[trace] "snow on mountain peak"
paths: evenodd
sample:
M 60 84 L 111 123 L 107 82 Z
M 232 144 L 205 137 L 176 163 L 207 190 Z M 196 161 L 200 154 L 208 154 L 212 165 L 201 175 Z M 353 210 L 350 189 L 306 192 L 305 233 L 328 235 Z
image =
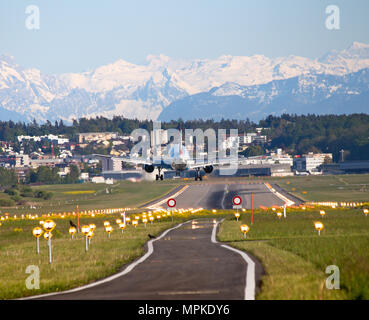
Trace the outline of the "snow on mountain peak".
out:
M 146 60 L 149 64 L 153 65 L 157 65 L 162 66 L 167 65 L 170 60 L 171 60 L 170 57 L 167 56 L 162 54 L 158 55 L 154 55 L 150 54 L 148 56 L 147 54 Z
M 156 116 L 171 103 L 185 96 L 209 91 L 213 98 L 224 96 L 248 96 L 263 100 L 265 95 L 259 87 L 276 81 L 299 77 L 300 88 L 308 88 L 317 81 L 316 75 L 332 75 L 341 76 L 369 67 L 369 45 L 355 42 L 348 48 L 339 52 L 332 51 L 318 61 L 296 56 L 269 58 L 260 54 L 249 56 L 241 56 L 223 55 L 214 59 L 188 59 L 172 58 L 162 54 L 147 56 L 145 64 L 141 65 L 128 62 L 122 59 L 87 72 L 56 75 L 46 75 L 35 69 L 23 69 L 16 64 L 14 58 L 8 55 L 0 55 L 0 108 L 20 113 L 25 119 L 37 118 L 53 120 L 92 115 L 115 115 L 134 116 L 145 120 L 149 116 Z M 278 90 L 272 89 L 272 95 L 278 95 Z
M 3 54 L 1 55 L 0 56 L 0 62 L 4 62 L 11 66 L 16 67 L 17 65 L 16 61 L 15 61 L 14 57 L 8 54 Z
M 369 44 L 362 43 L 355 41 L 354 41 L 350 48 L 348 49 L 369 49 Z

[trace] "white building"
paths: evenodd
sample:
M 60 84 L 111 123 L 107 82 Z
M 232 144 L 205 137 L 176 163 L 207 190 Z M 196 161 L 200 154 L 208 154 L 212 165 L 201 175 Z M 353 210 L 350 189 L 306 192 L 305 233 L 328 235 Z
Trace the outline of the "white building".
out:
M 49 135 L 39 136 L 17 136 L 17 140 L 20 142 L 26 140 L 26 141 L 30 141 L 32 140 L 36 142 L 39 142 L 43 140 L 48 140 L 59 145 L 66 144 L 64 143 L 69 143 L 69 139 L 62 137 L 50 134 Z
M 15 160 L 16 158 L 15 167 L 26 167 L 30 166 L 30 160 L 29 155 L 25 154 L 19 154 L 21 155 L 16 155 Z
M 101 176 L 97 176 L 92 178 L 91 177 L 91 182 L 94 183 L 98 184 L 99 183 L 105 183 L 105 178 Z
M 86 182 L 89 178 L 89 173 L 87 172 L 81 172 L 79 178 L 81 180 L 85 180 Z
M 261 135 L 257 133 L 248 133 L 240 136 L 239 139 L 240 144 L 250 144 L 254 143 L 263 144 L 267 142 L 267 137 L 263 135 Z
M 306 154 L 301 157 L 295 157 L 293 161 L 293 167 L 295 171 L 302 172 L 315 173 L 319 171 L 319 166 L 320 166 L 324 163 L 325 159 L 329 159 L 332 160 L 332 154 L 320 153 L 319 154 L 309 153 L 310 154 Z

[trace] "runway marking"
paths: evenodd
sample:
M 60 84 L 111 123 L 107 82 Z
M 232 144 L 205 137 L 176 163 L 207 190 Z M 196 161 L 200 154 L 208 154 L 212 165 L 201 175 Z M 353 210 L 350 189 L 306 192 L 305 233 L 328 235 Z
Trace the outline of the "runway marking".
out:
M 159 295 L 194 295 L 211 294 L 217 294 L 220 292 L 217 290 L 204 290 L 200 291 L 182 291 L 164 292 L 158 292 Z
M 247 265 L 246 278 L 246 282 L 244 294 L 244 300 L 255 300 L 255 290 L 256 286 L 255 275 L 255 264 L 251 258 L 244 252 L 234 248 L 227 245 L 221 244 L 221 246 L 227 249 L 235 252 L 241 255 L 244 260 L 246 261 Z M 219 243 L 216 239 L 216 232 L 219 221 L 218 221 L 214 224 L 211 239 L 212 242 L 216 244 L 220 244 Z M 221 222 L 225 221 L 223 219 Z
M 269 183 L 264 183 L 264 184 L 268 189 L 270 192 L 274 194 L 283 201 L 285 202 L 286 206 L 291 206 L 295 204 L 296 203 L 292 201 L 280 193 L 275 190 Z
M 223 196 L 221 204 L 222 209 L 224 209 L 224 203 L 225 197 L 228 192 L 228 184 L 226 184 L 224 190 Z
M 97 286 L 111 281 L 123 276 L 127 274 L 135 268 L 139 264 L 145 261 L 153 252 L 153 242 L 157 241 L 166 236 L 169 232 L 178 228 L 188 223 L 193 222 L 191 220 L 180 224 L 163 232 L 160 236 L 147 242 L 148 250 L 145 255 L 130 264 L 122 271 L 106 278 L 86 285 L 69 290 L 60 292 L 55 292 L 44 294 L 28 297 L 17 299 L 18 300 L 28 300 L 52 296 L 56 295 L 73 293 Z
M 148 207 L 147 208 L 151 210 L 155 210 L 156 209 L 161 205 L 164 203 L 166 203 L 169 199 L 178 197 L 181 194 L 188 188 L 189 188 L 189 185 L 186 185 L 182 188 L 176 193 L 160 201 L 155 203 Z

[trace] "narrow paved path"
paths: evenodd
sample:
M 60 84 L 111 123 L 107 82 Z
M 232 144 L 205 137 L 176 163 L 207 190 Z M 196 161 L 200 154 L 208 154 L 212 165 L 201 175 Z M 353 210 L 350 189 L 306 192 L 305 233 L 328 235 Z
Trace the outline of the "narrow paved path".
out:
M 43 299 L 112 299 L 139 300 L 143 299 L 162 300 L 168 299 L 173 300 L 199 300 L 203 299 L 218 300 L 241 300 L 245 298 L 246 278 L 248 267 L 244 258 L 238 253 L 222 247 L 220 243 L 215 243 L 211 240 L 216 221 L 212 219 L 203 219 L 185 223 L 180 227 L 172 230 L 163 237 L 153 242 L 153 252 L 147 259 L 138 264 L 129 272 L 110 281 L 76 292 L 39 297 Z M 254 275 L 249 274 L 247 279 L 254 279 Z M 261 273 L 256 270 L 256 274 Z

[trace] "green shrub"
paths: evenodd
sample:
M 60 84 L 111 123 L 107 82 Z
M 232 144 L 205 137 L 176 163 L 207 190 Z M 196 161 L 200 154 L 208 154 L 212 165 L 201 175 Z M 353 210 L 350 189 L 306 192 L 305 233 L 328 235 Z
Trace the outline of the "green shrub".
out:
M 34 197 L 37 198 L 41 198 L 45 200 L 48 200 L 52 198 L 53 194 L 52 192 L 49 192 L 41 190 L 36 190 L 34 193 Z
M 14 201 L 10 199 L 0 199 L 0 207 L 11 207 L 15 205 Z
M 16 202 L 20 202 L 18 201 L 22 200 L 22 197 L 16 194 L 17 195 L 12 196 L 11 199 Z
M 21 194 L 19 194 L 23 197 L 33 197 L 34 195 L 34 193 L 31 187 L 27 186 L 25 186 L 21 188 Z
M 18 195 L 18 191 L 17 190 L 13 188 L 8 188 L 10 189 L 5 189 L 4 193 L 6 193 L 10 196 L 13 196 Z

